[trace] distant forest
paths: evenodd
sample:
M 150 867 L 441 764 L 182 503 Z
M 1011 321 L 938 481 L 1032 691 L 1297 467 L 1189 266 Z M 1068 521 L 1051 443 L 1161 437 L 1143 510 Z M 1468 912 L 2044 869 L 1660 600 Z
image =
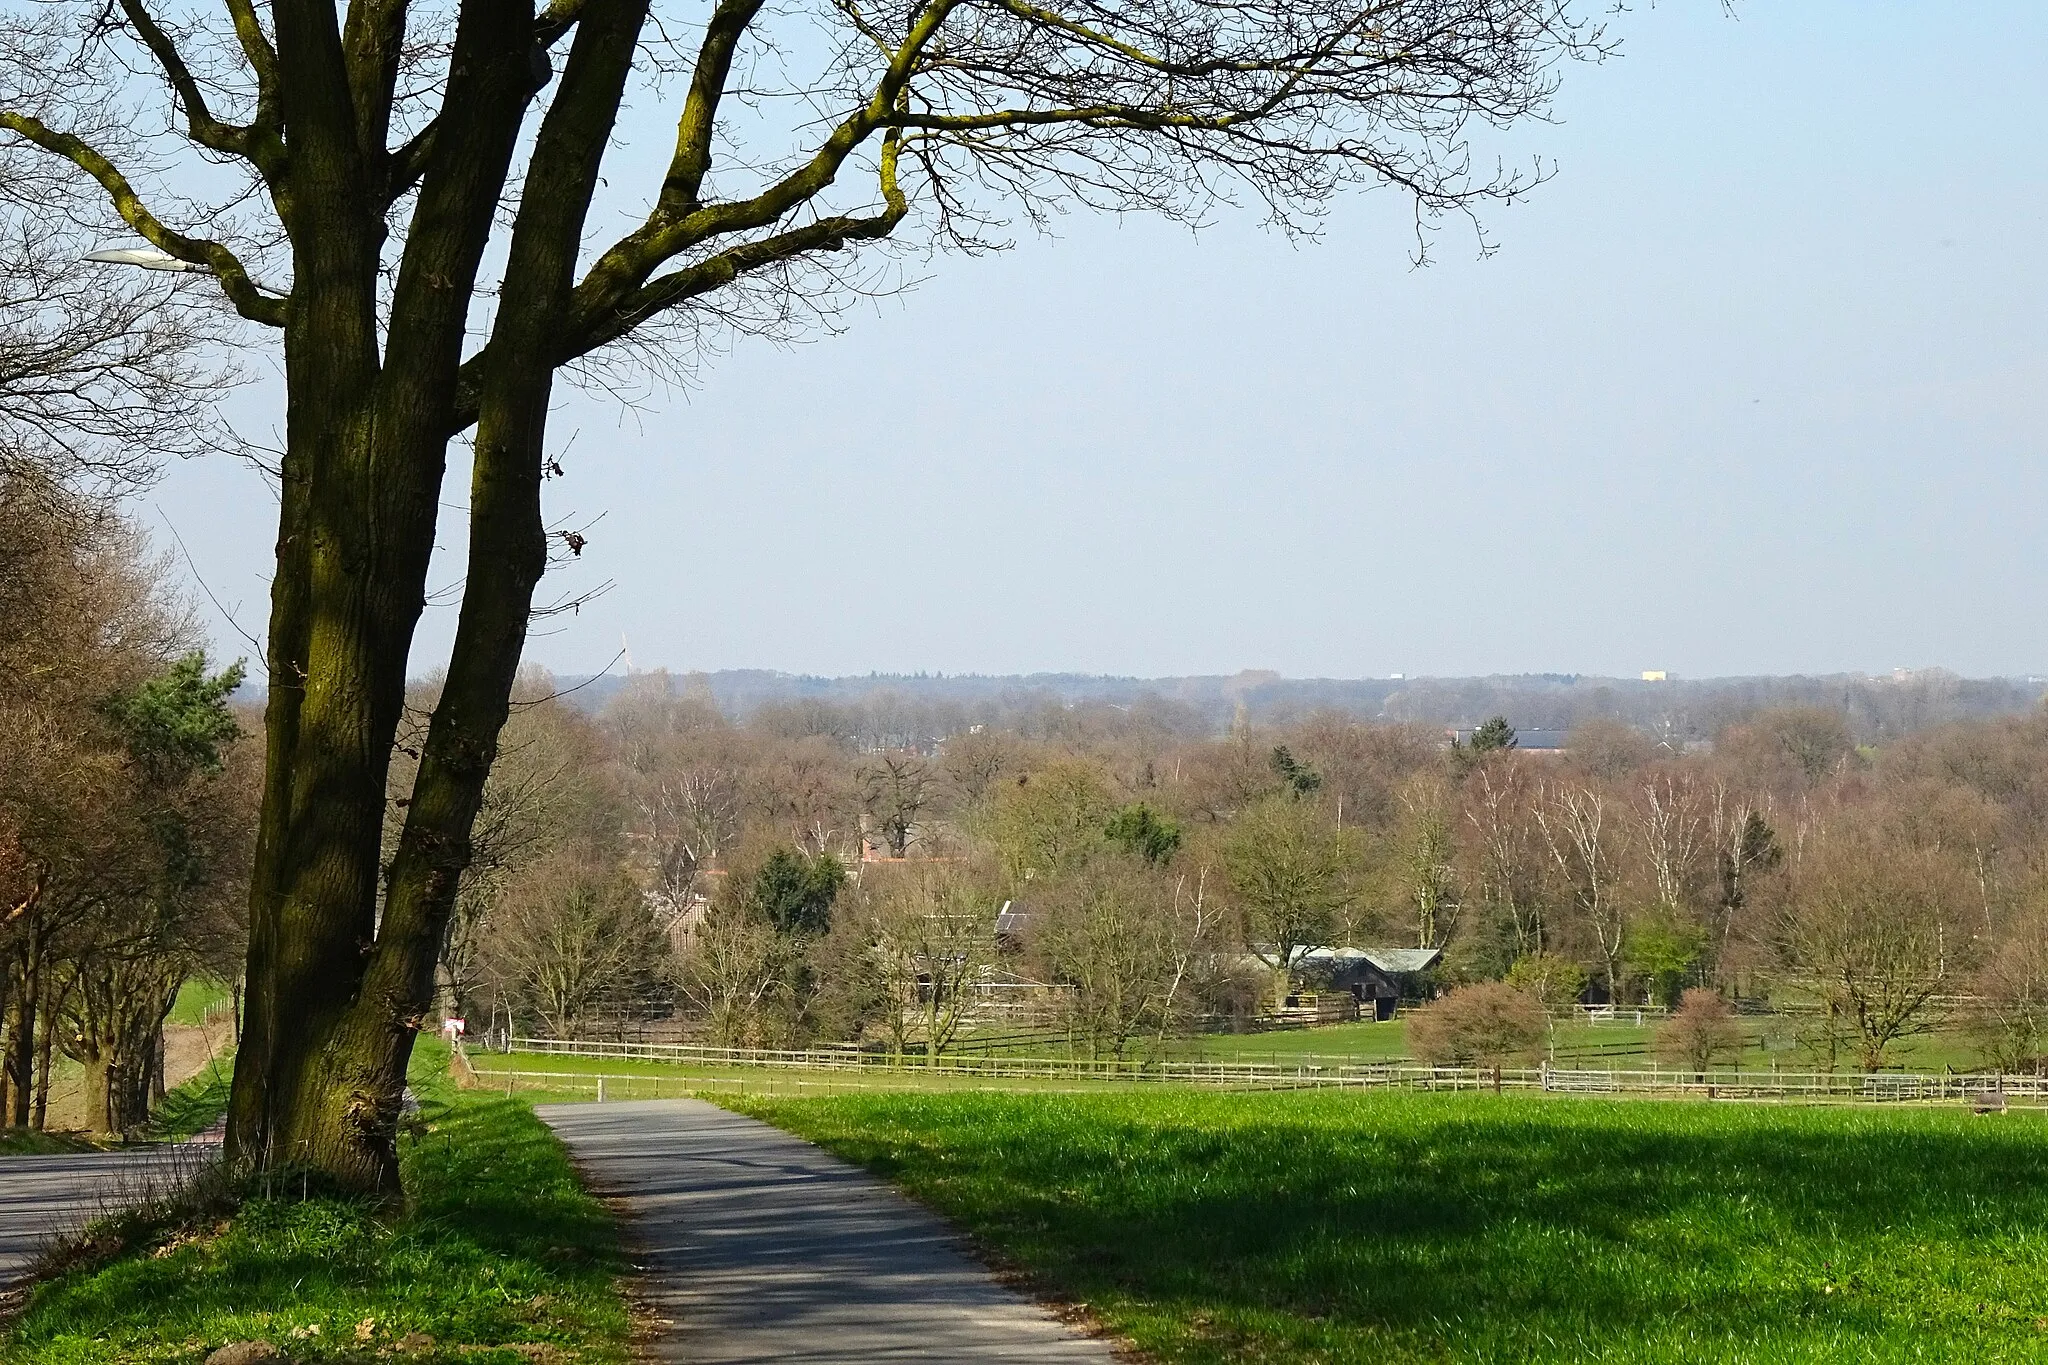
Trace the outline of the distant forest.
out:
M 1969 679 L 1934 668 L 1876 677 L 1858 674 L 1680 679 L 1658 682 L 1574 674 L 1530 674 L 1464 678 L 1288 679 L 1268 671 L 1148 679 L 1077 674 L 990 675 L 880 674 L 827 678 L 756 669 L 674 675 L 677 688 L 706 691 L 726 716 L 743 721 L 766 709 L 787 729 L 842 733 L 870 748 L 917 748 L 979 725 L 1021 732 L 1065 730 L 1076 710 L 1128 713 L 1154 727 L 1193 739 L 1222 733 L 1240 718 L 1261 725 L 1289 725 L 1322 711 L 1391 722 L 1470 727 L 1503 715 L 1515 729 L 1568 731 L 1591 719 L 1619 720 L 1667 743 L 1698 744 L 1765 708 L 1807 705 L 1841 714 L 1859 744 L 1881 744 L 1949 722 L 2023 713 L 2048 694 L 2048 678 Z M 594 712 L 622 688 L 625 677 L 604 675 L 560 680 L 571 701 Z

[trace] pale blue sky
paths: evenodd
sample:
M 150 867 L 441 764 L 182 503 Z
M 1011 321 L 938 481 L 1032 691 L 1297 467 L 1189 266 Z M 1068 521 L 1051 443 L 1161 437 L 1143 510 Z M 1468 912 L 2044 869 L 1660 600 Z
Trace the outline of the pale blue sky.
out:
M 1567 72 L 1555 125 L 1514 140 L 1558 162 L 1558 178 L 1526 204 L 1487 216 L 1499 253 L 1477 261 L 1468 234 L 1447 226 L 1428 269 L 1411 270 L 1405 207 L 1386 192 L 1341 204 L 1323 241 L 1297 245 L 1228 213 L 1199 237 L 1160 222 L 1076 217 L 998 257 L 934 260 L 916 289 L 851 316 L 846 334 L 793 348 L 750 342 L 705 367 L 700 386 L 629 414 L 576 398 L 554 418 L 570 477 L 549 487 L 550 517 L 595 522 L 585 556 L 543 594 L 617 582 L 603 598 L 543 626 L 530 654 L 563 673 L 603 668 L 627 635 L 638 667 L 768 667 L 808 672 L 1068 670 L 1148 675 L 1273 668 L 1291 676 L 1671 669 L 1692 675 L 1947 666 L 1973 675 L 2048 671 L 2048 338 L 2048 4 L 1746 3 L 1732 20 L 1711 0 L 1669 0 L 1618 18 L 1623 59 Z M 254 476 L 219 462 L 175 469 L 153 497 L 214 591 L 253 633 L 262 629 L 273 504 Z M 454 626 L 453 606 L 430 609 L 414 664 L 431 668 Z M 645 107 L 628 135 L 664 142 L 659 110 Z M 241 403 L 253 426 L 271 425 L 261 390 Z M 223 650 L 249 650 L 216 620 Z

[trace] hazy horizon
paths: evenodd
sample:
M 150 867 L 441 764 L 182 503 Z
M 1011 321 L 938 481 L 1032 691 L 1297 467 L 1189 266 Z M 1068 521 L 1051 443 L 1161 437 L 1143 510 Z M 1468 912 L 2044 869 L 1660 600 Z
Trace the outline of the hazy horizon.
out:
M 1154 221 L 1073 214 L 997 256 L 904 260 L 915 287 L 847 316 L 844 333 L 796 347 L 744 340 L 705 361 L 696 387 L 623 410 L 608 400 L 565 395 L 552 428 L 567 477 L 547 485 L 549 524 L 584 530 L 589 547 L 541 589 L 544 599 L 615 589 L 537 627 L 529 657 L 565 675 L 606 669 L 629 639 L 636 662 L 851 675 L 888 667 L 986 673 L 1230 674 L 1247 660 L 1294 677 L 1464 676 L 1574 670 L 1624 677 L 1659 667 L 1690 677 L 1866 673 L 1939 665 L 1976 678 L 2048 672 L 2048 559 L 2034 545 L 2048 494 L 2048 338 L 2048 150 L 2031 131 L 2048 125 L 2048 6 L 1986 3 L 1928 25 L 1917 5 L 1835 2 L 1789 7 L 1654 6 L 1616 16 L 1622 59 L 1564 71 L 1555 124 L 1480 138 L 1478 156 L 1554 161 L 1557 176 L 1523 203 L 1484 214 L 1492 257 L 1456 222 L 1434 235 L 1435 263 L 1412 269 L 1413 223 L 1392 193 L 1339 202 L 1321 241 L 1292 242 L 1227 209 L 1200 235 Z M 275 508 L 258 478 L 228 461 L 177 466 L 142 512 L 152 531 L 176 528 L 206 584 L 250 635 L 261 632 Z M 669 136 L 653 103 L 630 113 L 607 171 L 622 185 L 663 154 Z M 460 582 L 467 469 L 456 459 L 432 586 Z M 413 671 L 436 667 L 455 621 L 443 596 L 423 620 Z M 259 439 L 279 428 L 274 383 L 239 395 L 236 416 Z M 209 604 L 204 610 L 223 652 L 252 652 Z

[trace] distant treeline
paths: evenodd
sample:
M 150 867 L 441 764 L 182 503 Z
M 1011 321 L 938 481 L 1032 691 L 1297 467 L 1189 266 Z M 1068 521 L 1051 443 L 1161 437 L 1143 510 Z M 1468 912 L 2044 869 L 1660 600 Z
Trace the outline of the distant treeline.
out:
M 1072 674 L 1009 675 L 879 674 L 828 678 L 758 670 L 725 670 L 676 677 L 677 685 L 706 691 L 726 716 L 742 721 L 766 710 L 786 728 L 836 733 L 879 747 L 919 747 L 978 725 L 1028 732 L 1064 729 L 1066 715 L 1076 710 L 1128 713 L 1149 727 L 1192 738 L 1221 734 L 1236 720 L 1286 725 L 1323 711 L 1370 719 L 1465 728 L 1502 715 L 1517 729 L 1568 731 L 1590 720 L 1618 720 L 1674 744 L 1704 741 L 1765 708 L 1807 705 L 1841 714 L 1860 743 L 1879 744 L 1950 722 L 2024 713 L 2048 694 L 2048 678 L 1968 679 L 1937 668 L 1881 677 L 1850 674 L 1669 680 L 1660 682 L 1569 674 L 1500 675 L 1478 678 L 1288 679 L 1266 671 L 1150 679 Z M 564 678 L 573 701 L 594 712 L 620 690 L 624 677 Z

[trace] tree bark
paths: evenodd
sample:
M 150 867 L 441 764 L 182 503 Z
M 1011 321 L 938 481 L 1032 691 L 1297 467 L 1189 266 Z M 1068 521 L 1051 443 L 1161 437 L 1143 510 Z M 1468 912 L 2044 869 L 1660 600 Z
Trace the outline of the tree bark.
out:
M 9 1049 L 5 1059 L 10 1106 L 6 1119 L 10 1126 L 27 1127 L 30 1121 L 33 1086 L 34 1037 L 37 1018 L 34 990 L 22 984 L 18 976 L 9 1028 Z
M 465 114 L 442 129 L 398 278 L 384 366 L 377 367 L 374 333 L 336 316 L 374 298 L 374 244 L 366 240 L 335 291 L 311 290 L 303 262 L 286 343 L 294 448 L 304 453 L 304 508 L 287 510 L 272 615 L 271 759 L 252 913 L 248 1006 L 228 1138 L 232 1160 L 312 1167 L 348 1189 L 397 1190 L 396 1128 L 411 1045 L 432 1008 L 433 973 L 525 639 L 533 592 L 547 560 L 539 501 L 546 416 L 558 337 L 587 204 L 645 10 L 644 0 L 605 0 L 588 5 L 528 173 L 481 395 L 473 469 L 469 576 L 446 684 L 433 718 L 379 915 L 378 876 L 386 770 L 403 702 L 405 665 L 424 595 L 468 302 L 519 129 L 518 107 L 532 96 L 532 16 L 518 7 L 464 6 L 445 110 Z M 336 335 L 357 339 L 334 356 Z
M 46 984 L 44 996 L 40 1008 L 41 1020 L 40 1035 L 37 1041 L 36 1063 L 37 1085 L 31 1126 L 38 1131 L 46 1129 L 49 1096 L 52 1080 L 52 1061 L 56 1027 L 61 1017 L 62 1001 L 57 992 Z
M 11 967 L 13 978 L 13 1007 L 8 1036 L 9 1048 L 3 1063 L 7 1072 L 10 1108 L 4 1119 L 13 1127 L 31 1127 L 34 1111 L 38 1030 L 46 1031 L 49 1023 L 42 1013 L 41 948 L 37 926 L 32 921 L 27 927 Z

